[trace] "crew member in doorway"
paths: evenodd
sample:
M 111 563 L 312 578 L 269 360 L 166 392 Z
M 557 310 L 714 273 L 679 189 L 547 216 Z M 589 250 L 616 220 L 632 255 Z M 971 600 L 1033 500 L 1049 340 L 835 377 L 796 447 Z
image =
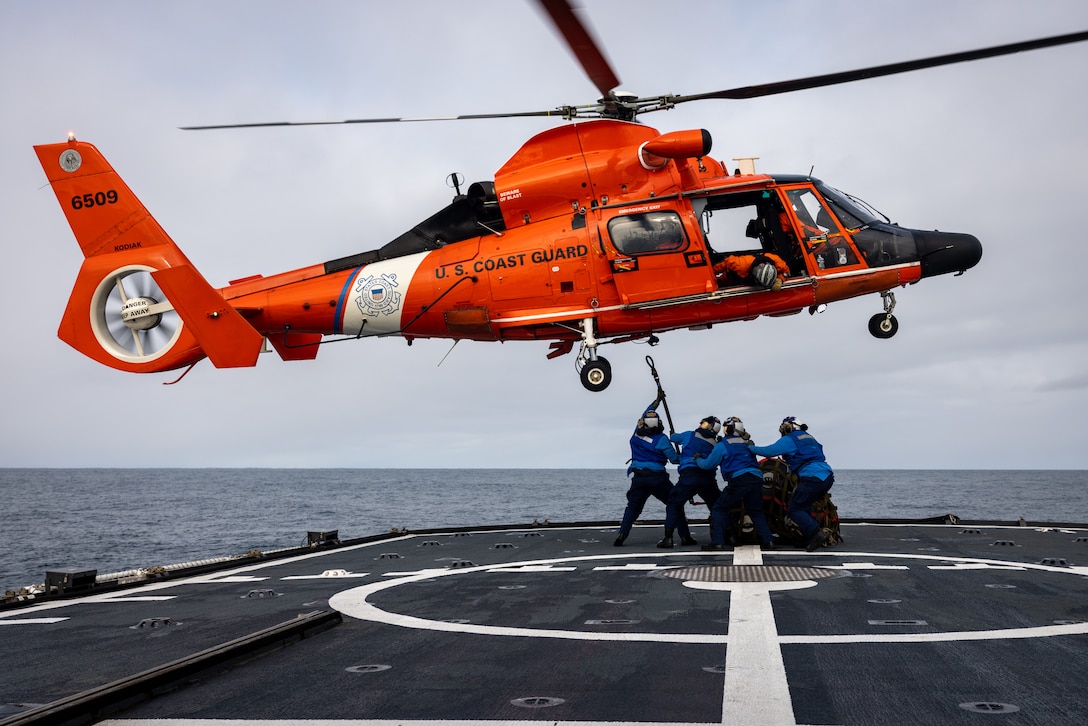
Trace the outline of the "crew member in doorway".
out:
M 699 427 L 695 430 L 672 434 L 669 439 L 681 446 L 678 483 L 671 491 L 666 509 L 665 529 L 664 536 L 658 543 L 657 548 L 674 548 L 673 532 L 685 519 L 684 504 L 698 494 L 709 509 L 712 507 L 720 494 L 714 470 L 701 469 L 696 462 L 696 455 L 708 456 L 717 443 L 717 435 L 720 430 L 720 420 L 713 416 L 708 416 L 700 421 Z M 696 540 L 681 540 L 684 545 L 697 544 Z
M 741 284 L 753 285 L 776 291 L 782 288 L 785 278 L 790 275 L 790 269 L 782 258 L 775 254 L 767 253 L 758 255 L 742 254 L 730 254 L 714 264 L 713 269 L 720 287 Z
M 711 510 L 711 543 L 701 549 L 708 551 L 726 550 L 727 534 L 731 529 L 729 512 L 740 504 L 750 518 L 761 543 L 761 549 L 775 549 L 773 535 L 763 511 L 763 476 L 756 457 L 748 443 L 750 438 L 741 420 L 735 416 L 725 420 L 723 437 L 706 457 L 698 457 L 696 463 L 701 469 L 710 470 L 719 467 L 726 485 L 723 493 L 718 497 Z
M 780 456 L 798 477 L 798 484 L 787 506 L 787 516 L 800 528 L 803 538 L 807 541 L 806 550 L 811 552 L 823 546 L 827 541 L 827 535 L 814 519 L 811 512 L 813 504 L 831 489 L 834 483 L 834 474 L 825 457 L 822 445 L 808 431 L 808 426 L 790 416 L 784 418 L 779 428 L 781 439 L 768 446 L 752 446 L 752 452 L 759 456 L 771 457 Z
M 656 401 L 642 414 L 630 439 L 631 459 L 627 472 L 631 480 L 627 496 L 627 504 L 614 545 L 621 546 L 629 535 L 634 522 L 640 516 L 649 497 L 653 496 L 667 506 L 669 495 L 673 486 L 665 465 L 670 462 L 676 464 L 680 462 L 679 454 L 664 432 L 663 424 L 655 409 L 660 401 Z M 691 537 L 686 518 L 682 517 L 677 526 L 683 544 L 691 544 L 695 542 Z

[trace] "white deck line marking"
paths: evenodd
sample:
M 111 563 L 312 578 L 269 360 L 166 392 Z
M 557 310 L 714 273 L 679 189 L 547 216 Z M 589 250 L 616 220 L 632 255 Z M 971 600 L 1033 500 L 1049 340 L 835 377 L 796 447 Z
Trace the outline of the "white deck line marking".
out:
M 416 577 L 429 578 L 458 571 L 447 567 L 442 568 L 429 568 L 413 571 L 394 571 L 382 573 L 382 577 L 389 578 L 397 578 Z
M 955 571 L 992 569 L 1001 570 L 1006 570 L 1025 571 L 1025 568 L 1020 566 L 1007 566 L 991 565 L 971 563 L 961 563 L 963 564 L 945 565 L 930 565 L 927 569 L 936 570 L 951 570 Z
M 833 644 L 856 643 L 909 643 L 974 641 L 1035 638 L 1069 635 L 1079 635 L 1088 634 L 1088 623 L 1073 623 L 1073 624 L 973 631 L 952 631 L 932 633 L 894 634 L 855 634 L 831 635 L 778 636 L 780 644 Z
M 733 560 L 733 564 L 738 566 L 745 565 L 753 565 L 760 566 L 764 564 L 763 561 L 762 552 L 758 546 L 749 545 L 747 546 L 741 546 L 734 549 Z
M 689 587 L 706 585 L 717 586 L 697 589 L 722 589 L 730 591 L 728 634 L 729 639 L 726 656 L 722 713 L 722 724 L 743 723 L 758 715 L 759 724 L 795 726 L 796 722 L 770 596 L 771 589 L 790 589 L 802 583 L 760 583 L 684 583 Z M 733 564 L 738 566 L 763 565 L 762 552 L 758 546 L 751 545 L 734 548 Z M 816 582 L 806 581 L 805 586 L 814 586 Z
M 742 723 L 757 714 L 760 724 L 793 726 L 796 722 L 769 591 L 777 585 L 792 585 L 797 583 L 730 583 L 729 627 L 722 718 L 723 723 Z M 745 546 L 734 549 L 734 565 L 763 565 L 762 552 L 758 546 Z
M 838 566 L 830 565 L 817 565 L 818 568 L 833 570 L 839 569 L 844 570 L 908 570 L 909 566 L 879 565 L 874 563 L 856 562 L 851 563 L 844 563 Z
M 734 587 L 730 588 L 729 623 L 722 715 L 722 722 L 726 724 L 743 723 L 755 717 L 761 725 L 792 725 L 796 724 L 768 586 L 771 583 L 732 583 Z
M 302 580 L 319 580 L 342 579 L 356 579 L 365 578 L 370 573 L 344 573 L 346 574 L 328 575 L 321 574 L 315 575 L 284 576 L 280 578 L 281 581 Z
M 34 618 L 12 619 L 0 619 L 0 626 L 7 625 L 22 625 L 45 624 L 52 624 L 70 619 L 66 617 L 56 617 L 54 618 Z
M 654 722 L 642 721 L 632 722 L 602 721 L 510 720 L 454 720 L 430 719 L 426 720 L 348 719 L 341 720 L 323 719 L 285 719 L 281 720 L 259 719 L 248 720 L 236 719 L 110 719 L 99 722 L 99 726 L 434 726 L 438 724 L 445 726 L 620 726 L 627 723 L 637 726 L 711 726 L 707 722 Z

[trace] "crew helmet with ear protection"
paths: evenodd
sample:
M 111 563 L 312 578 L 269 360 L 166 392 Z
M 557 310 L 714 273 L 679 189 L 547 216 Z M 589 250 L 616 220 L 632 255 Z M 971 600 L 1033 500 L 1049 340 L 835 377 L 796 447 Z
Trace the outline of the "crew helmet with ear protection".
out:
M 732 416 L 725 420 L 724 425 L 727 434 L 732 435 L 738 435 L 743 437 L 746 433 L 746 430 L 742 421 L 739 417 Z
M 662 423 L 656 411 L 651 408 L 644 413 L 639 423 L 647 429 L 662 428 Z
M 794 416 L 790 416 L 783 419 L 778 431 L 783 435 L 791 433 L 796 430 L 807 430 L 807 425 L 799 421 Z
M 704 430 L 710 430 L 714 435 L 718 434 L 721 428 L 720 420 L 714 416 L 708 416 L 700 421 L 699 429 Z
M 769 262 L 758 262 L 750 268 L 750 275 L 757 285 L 766 288 L 771 288 L 777 278 L 777 270 L 773 264 Z

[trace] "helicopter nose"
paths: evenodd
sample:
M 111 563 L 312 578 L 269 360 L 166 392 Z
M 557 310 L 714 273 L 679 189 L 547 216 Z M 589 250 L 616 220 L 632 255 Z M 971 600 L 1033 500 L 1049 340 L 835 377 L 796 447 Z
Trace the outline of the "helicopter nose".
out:
M 972 235 L 959 233 L 949 233 L 914 230 L 914 236 L 921 265 L 921 276 L 927 277 L 951 273 L 961 273 L 977 264 L 982 257 L 982 246 L 980 241 Z

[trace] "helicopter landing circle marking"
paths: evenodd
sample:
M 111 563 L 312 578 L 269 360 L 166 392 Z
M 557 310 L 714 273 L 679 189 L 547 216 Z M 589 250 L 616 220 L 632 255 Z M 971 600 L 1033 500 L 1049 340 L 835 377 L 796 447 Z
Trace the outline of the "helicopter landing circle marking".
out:
M 585 556 L 573 555 L 568 557 L 440 570 L 433 569 L 412 573 L 339 592 L 329 599 L 330 607 L 349 617 L 403 627 L 485 635 L 556 638 L 560 639 L 707 644 L 728 644 L 730 635 L 718 633 L 611 633 L 444 622 L 386 611 L 368 601 L 371 596 L 388 589 L 425 580 L 451 576 L 462 576 L 495 571 L 516 572 L 520 567 L 526 572 L 560 572 L 569 568 L 554 566 L 561 564 L 641 560 L 672 557 L 707 557 L 695 552 L 668 552 Z M 1040 626 L 964 631 L 886 634 L 874 633 L 841 634 L 773 635 L 778 644 L 894 643 L 946 642 L 1015 639 L 1088 634 L 1088 621 Z M 830 552 L 810 556 L 821 559 L 833 556 L 837 560 L 867 558 L 984 565 L 995 572 L 1007 571 L 1011 568 L 1084 576 L 1076 569 L 996 560 L 923 554 Z M 768 584 L 778 585 L 780 589 L 798 589 L 819 584 L 810 579 L 791 582 L 759 583 L 758 588 L 769 596 Z M 683 586 L 704 589 L 708 587 L 685 582 Z M 750 584 L 733 582 L 731 589 Z M 608 570 L 614 568 L 607 566 L 594 569 Z

